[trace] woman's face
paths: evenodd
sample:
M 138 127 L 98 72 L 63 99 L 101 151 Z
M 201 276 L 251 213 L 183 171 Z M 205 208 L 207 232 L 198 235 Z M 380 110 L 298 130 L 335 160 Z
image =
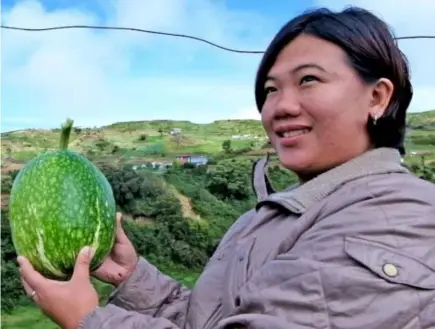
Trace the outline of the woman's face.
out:
M 267 95 L 262 111 L 262 121 L 269 138 L 284 166 L 295 172 L 304 180 L 344 162 L 368 150 L 371 146 L 366 126 L 369 115 L 380 117 L 388 104 L 392 91 L 392 86 L 389 80 L 382 80 L 372 85 L 365 84 L 348 62 L 345 53 L 338 47 L 324 40 L 309 35 L 300 35 L 282 50 L 269 72 L 264 88 Z

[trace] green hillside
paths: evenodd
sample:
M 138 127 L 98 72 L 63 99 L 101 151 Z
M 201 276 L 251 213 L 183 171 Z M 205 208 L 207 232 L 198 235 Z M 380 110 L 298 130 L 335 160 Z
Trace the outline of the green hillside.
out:
M 231 147 L 238 155 L 243 154 L 247 156 L 258 156 L 274 150 L 267 149 L 267 139 L 260 121 L 254 120 L 224 120 L 206 124 L 197 124 L 186 121 L 157 120 L 153 121 L 120 122 L 98 128 L 80 128 L 76 127 L 71 137 L 71 148 L 91 157 L 100 157 L 104 156 L 115 158 L 122 162 L 133 162 L 137 159 L 161 160 L 163 159 L 174 160 L 176 155 L 185 154 L 198 154 L 214 156 L 222 151 L 222 145 L 225 140 L 231 140 Z M 58 147 L 58 129 L 50 130 L 29 129 L 2 134 L 1 149 L 2 161 L 14 159 L 15 161 L 24 162 L 40 153 Z M 408 122 L 407 148 L 411 151 L 422 152 L 430 152 L 430 141 L 422 141 L 422 139 L 432 138 L 435 133 L 435 110 L 410 114 Z
M 222 150 L 222 143 L 227 139 L 232 139 L 232 146 L 234 150 L 240 149 L 259 150 L 267 140 L 259 121 L 251 120 L 240 120 L 238 121 L 221 121 L 208 124 L 196 124 L 188 122 L 172 121 L 151 121 L 116 123 L 112 125 L 99 128 L 76 128 L 71 137 L 71 148 L 89 156 L 97 155 L 101 156 L 106 155 L 115 156 L 157 158 L 173 157 L 178 154 L 214 154 Z M 57 147 L 59 137 L 57 130 L 39 130 L 35 129 L 6 133 L 2 135 L 2 156 L 22 161 L 27 160 L 39 153 Z M 170 134 L 175 129 L 179 129 L 179 134 Z M 231 138 L 235 135 L 247 135 L 239 138 Z
M 408 115 L 408 125 L 409 127 L 414 129 L 431 130 L 435 130 L 435 110 L 431 110 L 429 111 L 422 112 L 416 113 L 412 113 Z

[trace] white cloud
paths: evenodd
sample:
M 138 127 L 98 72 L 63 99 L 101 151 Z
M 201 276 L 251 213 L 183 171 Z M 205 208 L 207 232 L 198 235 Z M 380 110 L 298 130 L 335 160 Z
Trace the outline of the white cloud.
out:
M 250 60 L 237 54 L 226 54 L 206 44 L 184 39 L 133 32 L 82 30 L 65 30 L 40 33 L 9 31 L 4 32 L 2 41 L 3 91 L 9 95 L 3 106 L 3 121 L 8 125 L 18 126 L 16 108 L 23 114 L 22 124 L 28 126 L 29 117 L 42 116 L 47 126 L 56 126 L 68 116 L 74 117 L 78 125 L 101 125 L 123 120 L 138 120 L 160 118 L 186 119 L 198 122 L 224 118 L 235 110 L 253 105 L 252 73 L 242 67 L 254 68 L 259 56 L 254 54 Z M 196 35 L 230 47 L 249 47 L 249 38 L 242 41 L 237 36 L 256 15 L 246 12 L 237 13 L 230 11 L 218 2 L 206 1 L 174 0 L 154 1 L 118 0 L 106 3 L 108 18 L 104 25 L 131 27 Z M 47 12 L 39 2 L 34 0 L 20 2 L 4 15 L 3 24 L 24 27 L 44 27 L 74 24 L 98 24 L 101 19 L 92 13 L 71 9 L 67 9 Z M 205 73 L 190 72 L 182 66 L 199 62 L 205 62 Z M 241 68 L 236 77 L 220 72 L 219 65 L 228 70 L 237 65 Z M 174 73 L 169 65 L 180 68 Z M 156 57 L 156 46 L 160 52 Z M 40 125 L 40 119 L 34 125 Z M 132 67 L 133 63 L 140 67 Z
M 253 89 L 254 77 L 260 55 L 244 55 L 226 52 L 200 42 L 135 32 L 88 30 L 83 29 L 35 33 L 2 30 L 2 128 L 15 128 L 32 127 L 43 128 L 57 126 L 67 117 L 73 117 L 77 125 L 98 126 L 126 120 L 179 119 L 201 122 L 230 118 L 260 118 L 255 107 Z M 227 9 L 223 1 L 205 0 L 111 0 L 94 2 L 103 5 L 104 19 L 91 12 L 70 8 L 48 12 L 37 0 L 20 1 L 10 10 L 2 13 L 3 24 L 26 27 L 44 27 L 74 24 L 94 24 L 131 27 L 195 35 L 228 47 L 250 49 L 264 49 L 279 27 L 284 23 L 260 13 Z M 389 0 L 382 2 L 371 0 L 356 0 L 351 3 L 377 11 L 395 28 L 397 35 L 424 34 L 435 34 L 435 2 L 428 0 L 414 2 Z M 399 42 L 410 61 L 415 92 L 411 110 L 423 110 L 435 108 L 435 66 L 432 62 L 435 54 L 435 40 L 409 40 Z M 316 0 L 318 5 L 332 6 L 340 9 L 349 3 L 339 0 Z

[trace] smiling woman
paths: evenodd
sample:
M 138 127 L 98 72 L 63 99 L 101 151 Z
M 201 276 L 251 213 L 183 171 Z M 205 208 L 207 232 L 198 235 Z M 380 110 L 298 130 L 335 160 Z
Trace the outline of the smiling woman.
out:
M 280 192 L 272 189 L 265 171 L 267 159 L 260 160 L 254 164 L 252 181 L 258 200 L 256 207 L 239 217 L 225 235 L 193 288 L 188 289 L 172 278 L 165 275 L 142 256 L 138 256 L 118 220 L 117 242 L 110 256 L 93 275 L 117 287 L 108 304 L 98 308 L 96 293 L 89 282 L 89 253 L 80 254 L 72 281 L 60 284 L 41 277 L 24 259 L 20 259 L 24 286 L 44 312 L 65 329 L 134 329 L 233 329 L 238 328 L 261 329 L 325 329 L 334 328 L 395 329 L 414 328 L 427 329 L 435 327 L 435 185 L 416 177 L 401 165 L 406 114 L 412 95 L 406 62 L 385 23 L 364 9 L 353 8 L 337 13 L 326 10 L 317 10 L 296 17 L 283 27 L 267 49 L 258 71 L 255 94 L 264 127 L 284 166 L 298 174 L 300 182 Z
M 311 176 L 322 172 L 376 147 L 390 147 L 398 149 L 403 153 L 403 144 L 405 128 L 405 114 L 412 97 L 412 92 L 406 59 L 396 45 L 387 25 L 368 12 L 355 10 L 346 12 L 341 15 L 335 15 L 325 10 L 320 10 L 315 13 L 298 17 L 282 28 L 267 50 L 259 69 L 256 84 L 256 100 L 262 115 L 264 126 L 284 165 L 302 176 Z M 352 140 L 352 147 L 348 144 Z

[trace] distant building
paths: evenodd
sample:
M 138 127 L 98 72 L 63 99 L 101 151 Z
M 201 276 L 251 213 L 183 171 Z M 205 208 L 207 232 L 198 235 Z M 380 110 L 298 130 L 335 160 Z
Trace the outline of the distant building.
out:
M 204 165 L 208 163 L 208 159 L 206 156 L 198 155 L 179 155 L 175 158 L 179 161 L 184 164 L 185 163 L 189 163 L 197 165 Z
M 250 134 L 244 134 L 242 135 L 232 135 L 231 138 L 234 139 L 249 139 L 253 138 L 257 139 L 259 137 L 257 136 L 253 136 Z
M 152 162 L 148 162 L 141 164 L 133 165 L 132 168 L 134 170 L 151 169 L 162 170 L 168 168 L 172 166 L 172 163 L 170 162 L 160 162 L 154 161 Z
M 180 134 L 182 130 L 180 129 L 182 128 L 173 128 L 170 132 L 171 135 L 176 135 Z

